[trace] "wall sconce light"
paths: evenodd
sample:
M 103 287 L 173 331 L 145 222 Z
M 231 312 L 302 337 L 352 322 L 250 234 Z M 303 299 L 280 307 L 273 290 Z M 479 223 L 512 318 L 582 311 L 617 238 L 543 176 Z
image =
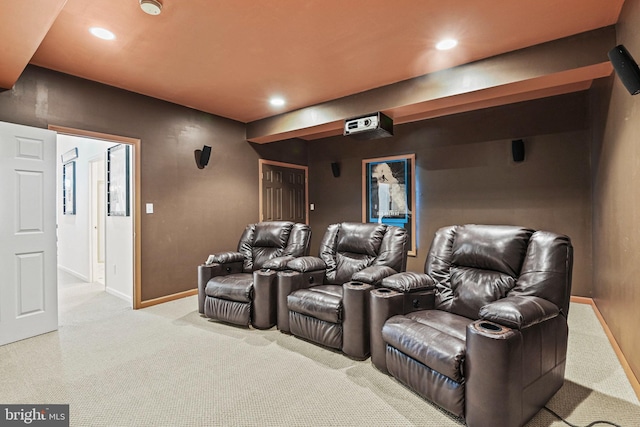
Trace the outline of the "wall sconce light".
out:
M 197 149 L 194 153 L 197 166 L 200 169 L 204 169 L 204 168 L 208 163 L 210 159 L 211 151 L 211 147 L 206 145 L 205 144 L 201 150 Z

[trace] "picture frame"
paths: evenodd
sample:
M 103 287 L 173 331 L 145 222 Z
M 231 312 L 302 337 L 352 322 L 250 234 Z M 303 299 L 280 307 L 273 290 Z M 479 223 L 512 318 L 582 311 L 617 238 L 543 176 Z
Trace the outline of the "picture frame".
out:
M 415 154 L 402 155 L 367 159 L 362 159 L 362 222 L 367 223 L 382 223 L 406 228 L 408 235 L 408 255 L 417 256 L 416 239 L 415 178 Z
M 63 165 L 63 215 L 76 215 L 76 161 L 71 161 Z
M 120 144 L 107 149 L 107 216 L 130 216 L 129 174 L 130 174 L 129 166 L 130 162 L 130 147 L 126 144 Z

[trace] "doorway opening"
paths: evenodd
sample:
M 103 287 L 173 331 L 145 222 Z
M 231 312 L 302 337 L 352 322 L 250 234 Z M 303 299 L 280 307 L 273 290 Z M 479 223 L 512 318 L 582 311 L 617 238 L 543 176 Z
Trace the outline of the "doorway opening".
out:
M 140 140 L 124 137 L 54 126 L 48 128 L 57 132 L 58 159 L 62 159 L 59 168 L 74 161 L 75 182 L 72 188 L 66 176 L 64 182 L 57 182 L 57 192 L 73 189 L 75 213 L 67 213 L 65 208 L 58 206 L 58 267 L 67 280 L 76 278 L 80 281 L 101 285 L 106 292 L 127 301 L 131 308 L 140 308 L 140 290 L 139 151 Z M 109 196 L 114 197 L 115 187 L 109 195 L 108 168 L 108 152 L 121 146 L 132 154 L 126 157 L 127 180 L 125 193 L 132 207 L 126 214 L 117 213 L 110 209 L 107 200 Z M 68 201 L 67 194 L 58 194 L 57 198 L 59 205 Z M 58 180 L 63 176 L 59 169 Z M 122 195 L 122 187 L 117 194 Z

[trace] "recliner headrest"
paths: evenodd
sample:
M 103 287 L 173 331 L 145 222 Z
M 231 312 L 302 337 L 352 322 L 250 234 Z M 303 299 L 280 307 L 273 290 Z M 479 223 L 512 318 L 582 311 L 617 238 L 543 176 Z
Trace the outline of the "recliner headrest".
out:
M 253 242 L 253 247 L 269 247 L 282 248 L 286 246 L 291 231 L 294 224 L 291 222 L 262 222 L 256 224 Z
M 515 277 L 519 275 L 527 250 L 529 240 L 534 231 L 529 229 L 513 226 L 464 225 L 456 228 L 455 237 L 453 242 L 451 263 L 455 265 L 497 271 Z
M 338 252 L 346 252 L 364 254 L 374 257 L 378 255 L 381 243 L 387 228 L 386 224 L 366 223 L 362 224 L 356 223 L 341 223 L 336 248 Z

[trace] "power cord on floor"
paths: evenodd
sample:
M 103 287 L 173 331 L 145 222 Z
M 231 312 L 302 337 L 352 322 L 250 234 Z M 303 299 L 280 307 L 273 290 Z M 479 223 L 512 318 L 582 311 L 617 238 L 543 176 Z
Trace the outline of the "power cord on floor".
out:
M 615 427 L 623 427 L 619 425 L 609 421 L 598 420 L 600 421 L 595 421 L 591 423 L 584 427 L 591 427 L 600 424 L 609 425 Z M 562 417 L 552 410 L 545 406 L 544 405 L 544 409 L 551 413 L 553 415 L 566 424 L 571 427 L 581 427 L 570 423 L 564 419 Z

